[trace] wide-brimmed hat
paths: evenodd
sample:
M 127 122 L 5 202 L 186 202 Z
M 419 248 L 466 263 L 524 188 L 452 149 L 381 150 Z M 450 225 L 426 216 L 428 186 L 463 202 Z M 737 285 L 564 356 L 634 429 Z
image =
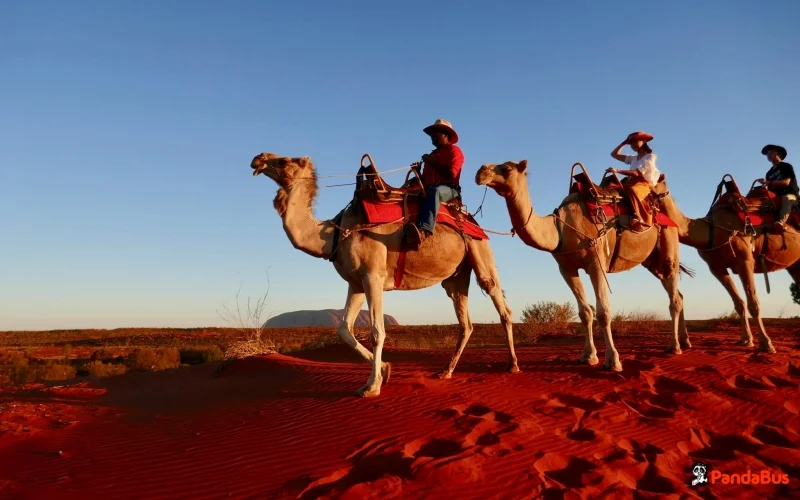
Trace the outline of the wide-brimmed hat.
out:
M 430 135 L 435 132 L 442 132 L 449 136 L 450 142 L 454 144 L 458 142 L 458 135 L 451 125 L 449 121 L 442 119 L 437 119 L 434 124 L 424 128 L 423 130 L 426 134 Z
M 787 155 L 786 149 L 780 146 L 776 145 L 768 144 L 762 148 L 761 154 L 766 155 L 769 150 L 774 150 L 779 155 L 781 159 L 785 159 Z
M 654 139 L 654 136 L 645 132 L 641 131 L 637 131 L 632 133 L 628 135 L 627 141 L 630 142 L 637 140 L 640 140 L 646 143 Z

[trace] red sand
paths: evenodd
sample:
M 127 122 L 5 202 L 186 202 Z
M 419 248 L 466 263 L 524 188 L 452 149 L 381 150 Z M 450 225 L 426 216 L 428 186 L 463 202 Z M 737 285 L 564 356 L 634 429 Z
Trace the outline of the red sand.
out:
M 451 381 L 431 378 L 449 359 L 450 351 L 387 351 L 386 358 L 393 362 L 392 379 L 378 398 L 364 400 L 351 395 L 364 382 L 369 369 L 341 344 L 293 357 L 274 355 L 239 361 L 215 374 L 211 365 L 155 373 L 133 374 L 65 387 L 0 393 L 0 498 L 353 498 L 644 498 L 797 497 L 800 486 L 800 350 L 796 333 L 770 331 L 779 354 L 768 356 L 734 345 L 739 333 L 693 335 L 694 348 L 672 358 L 661 353 L 667 339 L 662 335 L 617 337 L 625 371 L 618 374 L 572 363 L 582 348 L 580 339 L 548 339 L 539 345 L 517 349 L 522 373 L 504 374 L 505 349 L 466 351 Z M 698 460 L 725 474 L 781 470 L 790 476 L 789 485 L 710 485 L 696 491 L 689 486 L 692 464 Z

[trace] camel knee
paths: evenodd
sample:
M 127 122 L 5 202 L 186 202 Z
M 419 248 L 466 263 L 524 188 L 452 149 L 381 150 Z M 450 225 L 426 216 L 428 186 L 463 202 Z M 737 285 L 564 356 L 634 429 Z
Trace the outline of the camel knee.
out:
M 587 324 L 592 324 L 594 317 L 593 309 L 588 304 L 584 304 L 578 303 L 578 316 L 582 323 Z
M 496 287 L 496 283 L 494 279 L 490 276 L 486 275 L 479 275 L 475 277 L 481 289 L 488 293 L 489 293 Z
M 597 308 L 596 317 L 598 322 L 601 327 L 605 327 L 610 324 L 611 316 L 610 310 L 602 306 Z
M 751 316 L 751 317 L 756 318 L 760 317 L 760 305 L 758 302 L 754 301 L 748 304 L 748 310 Z
M 350 347 L 355 348 L 357 343 L 357 341 L 352 334 L 348 325 L 344 322 L 341 322 L 337 330 L 338 335 L 343 342 Z

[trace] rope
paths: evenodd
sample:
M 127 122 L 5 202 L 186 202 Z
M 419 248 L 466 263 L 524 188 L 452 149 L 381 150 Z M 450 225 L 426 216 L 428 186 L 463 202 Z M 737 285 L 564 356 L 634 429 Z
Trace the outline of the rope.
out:
M 372 173 L 365 172 L 360 174 L 361 175 L 369 176 L 382 175 L 389 173 L 392 173 L 410 170 L 414 167 L 408 166 L 404 167 Z M 336 174 L 320 176 L 304 177 L 295 177 L 295 179 L 311 179 L 334 178 L 341 178 L 352 177 L 357 174 L 349 173 L 351 174 Z

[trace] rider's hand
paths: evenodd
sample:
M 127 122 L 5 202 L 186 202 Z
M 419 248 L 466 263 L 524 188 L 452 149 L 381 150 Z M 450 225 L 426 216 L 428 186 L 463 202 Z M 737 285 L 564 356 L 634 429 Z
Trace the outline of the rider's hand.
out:
M 617 173 L 617 169 L 613 168 L 614 167 L 610 167 L 606 169 L 606 172 L 611 173 Z
M 766 185 L 766 179 L 762 178 L 760 178 L 756 180 L 756 182 L 762 184 L 762 185 Z

